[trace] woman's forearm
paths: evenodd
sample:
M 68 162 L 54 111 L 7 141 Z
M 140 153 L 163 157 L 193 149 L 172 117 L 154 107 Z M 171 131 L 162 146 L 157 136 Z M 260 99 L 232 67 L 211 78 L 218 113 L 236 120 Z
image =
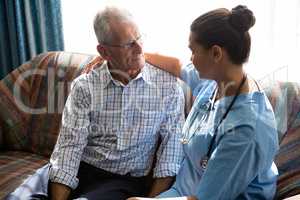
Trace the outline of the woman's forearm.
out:
M 181 66 L 182 66 L 181 62 L 178 58 L 164 55 L 156 53 L 145 53 L 145 55 L 146 61 L 165 71 L 166 71 L 177 77 L 180 77 L 181 71 Z

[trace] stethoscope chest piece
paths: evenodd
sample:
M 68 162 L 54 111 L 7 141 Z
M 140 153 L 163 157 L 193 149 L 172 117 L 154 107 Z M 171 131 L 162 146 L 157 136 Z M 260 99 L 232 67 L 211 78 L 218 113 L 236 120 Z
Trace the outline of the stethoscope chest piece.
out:
M 186 138 L 181 138 L 180 141 L 182 144 L 188 144 L 188 139 Z
M 206 156 L 200 160 L 200 165 L 203 170 L 205 170 L 207 166 L 208 162 L 208 157 Z

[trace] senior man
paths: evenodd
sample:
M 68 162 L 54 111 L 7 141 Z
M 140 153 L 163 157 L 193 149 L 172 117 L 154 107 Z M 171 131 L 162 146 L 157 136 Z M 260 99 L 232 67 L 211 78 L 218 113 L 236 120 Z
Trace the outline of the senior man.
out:
M 154 165 L 153 173 L 154 181 L 150 189 L 149 196 L 154 196 L 169 188 L 180 166 L 182 159 L 182 148 L 179 142 L 182 126 L 184 122 L 184 97 L 175 77 L 145 62 L 141 35 L 132 17 L 127 11 L 112 7 L 108 7 L 98 12 L 94 21 L 94 28 L 98 41 L 97 50 L 105 61 L 98 67 L 74 80 L 71 87 L 71 91 L 64 108 L 60 133 L 54 150 L 51 156 L 50 164 L 42 168 L 43 178 L 36 181 L 29 179 L 24 187 L 31 188 L 31 182 L 39 185 L 32 190 L 29 198 L 38 199 L 46 192 L 51 199 L 85 198 L 90 199 L 125 199 L 131 196 L 142 196 L 147 194 L 146 179 Z M 18 189 L 7 198 L 12 200 L 17 196 L 24 198 Z

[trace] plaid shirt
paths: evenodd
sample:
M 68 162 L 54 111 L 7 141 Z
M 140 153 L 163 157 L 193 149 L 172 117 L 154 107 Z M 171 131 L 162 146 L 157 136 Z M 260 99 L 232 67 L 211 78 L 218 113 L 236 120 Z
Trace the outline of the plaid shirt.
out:
M 105 62 L 102 66 L 92 71 L 88 74 L 83 74 L 73 81 L 70 94 L 67 100 L 63 113 L 61 131 L 50 161 L 52 166 L 50 172 L 50 181 L 64 184 L 74 189 L 78 184 L 77 174 L 80 162 L 83 161 L 92 165 L 110 172 L 123 175 L 127 174 L 138 177 L 147 175 L 151 169 L 154 156 L 156 152 L 156 160 L 154 171 L 154 177 L 160 177 L 175 176 L 179 169 L 182 159 L 182 147 L 179 141 L 184 120 L 184 98 L 183 93 L 175 77 L 146 63 L 140 74 L 125 86 L 119 82 L 113 79 Z M 159 137 L 161 142 L 157 152 Z

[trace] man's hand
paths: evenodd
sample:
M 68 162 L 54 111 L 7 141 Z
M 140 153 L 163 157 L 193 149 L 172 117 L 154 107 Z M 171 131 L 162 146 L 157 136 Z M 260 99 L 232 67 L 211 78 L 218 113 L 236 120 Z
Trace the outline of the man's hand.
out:
M 58 183 L 51 182 L 50 185 L 50 194 L 51 200 L 67 200 L 71 192 L 71 188 L 68 187 L 68 186 Z
M 167 190 L 170 188 L 174 180 L 174 177 L 166 177 L 164 178 L 157 178 L 155 179 L 149 194 L 148 196 L 150 197 L 154 197 Z
M 178 197 L 162 198 L 149 198 L 137 197 L 133 197 L 126 199 L 129 200 L 153 200 L 157 199 L 164 200 L 199 200 L 195 197 L 193 196 L 190 196 L 186 197 Z

